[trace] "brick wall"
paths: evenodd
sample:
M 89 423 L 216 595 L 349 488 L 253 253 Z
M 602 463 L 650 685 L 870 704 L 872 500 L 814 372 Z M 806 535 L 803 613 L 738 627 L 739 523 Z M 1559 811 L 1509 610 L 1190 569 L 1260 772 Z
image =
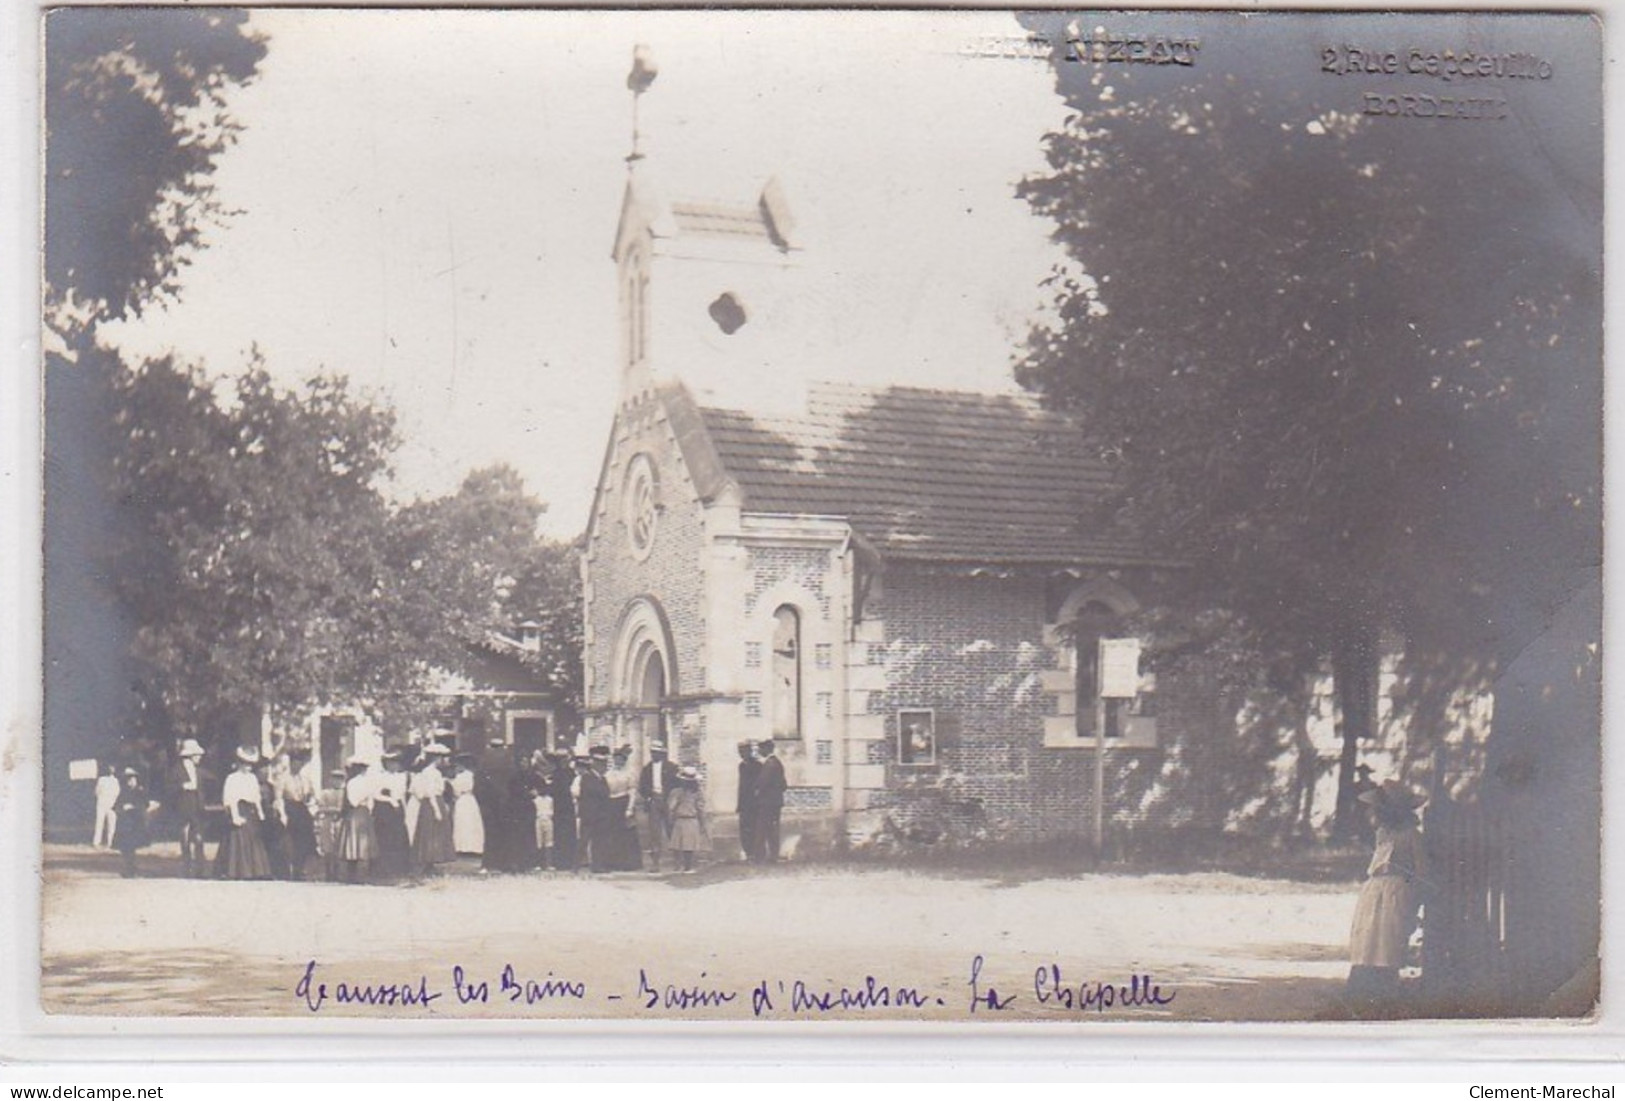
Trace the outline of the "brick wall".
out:
M 601 707 L 610 702 L 617 623 L 629 602 L 641 595 L 653 595 L 664 609 L 673 634 L 676 670 L 668 669 L 668 693 L 692 694 L 704 689 L 704 599 L 701 551 L 704 513 L 660 404 L 647 400 L 616 419 L 611 455 L 599 496 L 586 553 L 590 597 L 585 614 L 589 636 L 587 647 L 588 708 Z M 644 562 L 634 557 L 628 536 L 622 492 L 628 463 L 639 453 L 649 453 L 657 471 L 660 512 L 653 548 Z
M 886 764 L 887 792 L 870 804 L 906 814 L 912 810 L 948 815 L 964 813 L 963 803 L 979 801 L 989 832 L 1021 841 L 1091 833 L 1093 825 L 1094 754 L 1087 748 L 1045 748 L 1042 716 L 1054 713 L 1054 697 L 1042 691 L 1040 672 L 1057 667 L 1057 652 L 1043 644 L 1047 589 L 1042 578 L 975 578 L 893 566 L 886 574 L 884 599 L 886 691 L 878 704 L 886 714 L 886 740 L 879 751 Z M 1158 679 L 1158 749 L 1114 749 L 1107 754 L 1108 828 L 1117 828 L 1179 812 L 1158 802 L 1156 778 L 1168 759 L 1167 749 L 1211 720 L 1211 702 L 1198 685 L 1167 677 Z M 935 766 L 905 766 L 896 761 L 897 711 L 909 708 L 931 708 L 936 714 L 938 748 Z

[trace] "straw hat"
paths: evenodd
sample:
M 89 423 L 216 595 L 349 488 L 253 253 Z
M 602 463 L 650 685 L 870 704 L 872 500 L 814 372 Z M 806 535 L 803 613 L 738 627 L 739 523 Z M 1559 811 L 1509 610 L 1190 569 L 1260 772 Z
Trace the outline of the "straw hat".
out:
M 259 763 L 260 757 L 258 750 L 250 746 L 239 746 L 236 751 L 235 758 L 239 763 L 254 765 Z
M 206 755 L 204 749 L 194 738 L 188 738 L 183 741 L 179 751 L 179 756 L 183 758 L 200 758 Z

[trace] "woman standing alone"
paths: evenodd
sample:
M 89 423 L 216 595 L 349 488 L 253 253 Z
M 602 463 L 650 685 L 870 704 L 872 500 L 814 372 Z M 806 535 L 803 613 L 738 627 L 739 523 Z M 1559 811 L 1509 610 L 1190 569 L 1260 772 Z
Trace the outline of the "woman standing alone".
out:
M 1416 812 L 1423 800 L 1397 782 L 1390 780 L 1358 797 L 1371 808 L 1375 827 L 1375 849 L 1356 905 L 1351 932 L 1348 992 L 1359 1008 L 1382 1012 L 1388 1010 L 1399 991 L 1399 975 L 1415 925 L 1419 903 L 1418 885 L 1425 875 L 1423 844 Z

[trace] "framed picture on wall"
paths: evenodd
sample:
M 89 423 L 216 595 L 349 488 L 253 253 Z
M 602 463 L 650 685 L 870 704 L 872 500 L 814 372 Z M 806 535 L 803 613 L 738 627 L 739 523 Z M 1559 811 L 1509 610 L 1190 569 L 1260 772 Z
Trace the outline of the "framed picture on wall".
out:
M 898 763 L 909 766 L 930 766 L 936 764 L 936 732 L 934 711 L 928 709 L 906 709 L 898 711 Z

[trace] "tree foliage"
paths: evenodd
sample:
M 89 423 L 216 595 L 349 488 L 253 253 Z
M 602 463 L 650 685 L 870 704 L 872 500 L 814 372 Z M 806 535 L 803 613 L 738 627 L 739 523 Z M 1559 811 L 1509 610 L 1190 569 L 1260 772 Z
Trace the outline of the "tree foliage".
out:
M 46 24 L 45 275 L 49 305 L 98 319 L 121 317 L 176 289 L 177 273 L 198 246 L 206 223 L 221 212 L 210 178 L 220 155 L 234 140 L 239 128 L 227 108 L 227 94 L 252 80 L 267 50 L 264 40 L 248 31 L 246 11 L 127 8 L 64 8 L 49 13 Z
M 152 718 L 172 732 L 212 737 L 223 715 L 267 709 L 291 719 L 312 706 L 363 702 L 422 690 L 434 668 L 459 669 L 469 644 L 532 613 L 527 600 L 556 617 L 557 647 L 579 636 L 579 610 L 573 627 L 565 603 L 576 590 L 558 586 L 559 551 L 535 535 L 542 506 L 506 466 L 475 472 L 451 495 L 394 506 L 383 493 L 397 436 L 392 414 L 352 394 L 342 378 L 321 377 L 294 388 L 279 387 L 258 360 L 227 384 L 214 383 L 200 370 L 166 358 L 123 376 L 116 425 L 115 497 L 129 519 L 115 561 L 119 597 L 138 626 L 133 651 L 147 674 L 147 697 L 159 703 Z
M 1046 144 L 1049 172 L 1023 182 L 1019 193 L 1054 226 L 1069 261 L 1052 276 L 1053 316 L 1033 331 L 1017 375 L 1052 403 L 1076 412 L 1102 451 L 1119 460 L 1122 493 L 1107 504 L 1114 516 L 1190 562 L 1190 603 L 1238 611 L 1246 643 L 1289 684 L 1334 658 L 1350 740 L 1370 728 L 1362 713 L 1382 637 L 1395 632 L 1425 651 L 1442 687 L 1480 676 L 1520 648 L 1600 561 L 1599 270 L 1589 225 L 1601 196 L 1547 177 L 1562 158 L 1531 159 L 1518 141 L 1487 141 L 1461 128 L 1395 125 L 1322 107 L 1303 86 L 1251 71 L 1243 81 L 1217 68 L 1111 75 L 1057 60 L 1058 87 L 1073 113 Z M 1524 231 L 1541 247 L 1512 247 Z
M 202 372 L 165 359 L 122 376 L 114 491 L 130 522 L 116 575 L 119 595 L 138 625 L 134 652 L 160 682 L 168 719 L 189 732 L 205 732 L 211 718 L 225 711 L 325 701 L 341 693 L 373 693 L 409 674 L 411 654 L 402 650 L 397 621 L 411 596 L 396 578 L 388 557 L 390 512 L 377 486 L 396 441 L 393 417 L 353 398 L 341 380 L 316 378 L 295 392 L 275 387 L 263 365 L 255 362 L 222 393 Z

